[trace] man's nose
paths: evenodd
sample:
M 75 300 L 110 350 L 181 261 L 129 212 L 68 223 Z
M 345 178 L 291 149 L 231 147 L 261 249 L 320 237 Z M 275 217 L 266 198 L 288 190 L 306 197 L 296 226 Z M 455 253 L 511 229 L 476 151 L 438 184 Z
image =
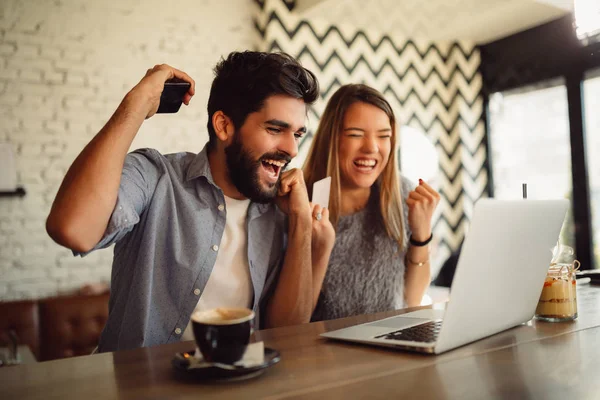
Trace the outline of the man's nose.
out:
M 279 150 L 287 154 L 292 158 L 296 157 L 298 153 L 298 142 L 296 138 L 294 133 L 290 133 L 292 134 L 287 134 L 282 137 L 278 147 Z

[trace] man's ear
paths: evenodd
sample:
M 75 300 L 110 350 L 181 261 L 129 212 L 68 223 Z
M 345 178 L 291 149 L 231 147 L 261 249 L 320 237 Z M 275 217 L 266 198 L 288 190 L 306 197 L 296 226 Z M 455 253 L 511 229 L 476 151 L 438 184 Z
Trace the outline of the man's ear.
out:
M 235 130 L 232 120 L 226 115 L 221 111 L 216 111 L 212 117 L 212 121 L 213 127 L 217 137 L 219 140 L 228 144 L 233 137 Z

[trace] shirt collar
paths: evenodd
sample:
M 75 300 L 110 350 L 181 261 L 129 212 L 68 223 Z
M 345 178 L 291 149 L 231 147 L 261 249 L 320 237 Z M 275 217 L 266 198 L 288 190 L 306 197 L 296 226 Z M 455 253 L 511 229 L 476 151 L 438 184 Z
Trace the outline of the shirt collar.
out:
M 210 165 L 208 159 L 208 144 L 206 144 L 202 150 L 195 156 L 193 160 L 188 167 L 186 174 L 186 181 L 190 181 L 199 177 L 205 177 L 211 185 L 217 186 L 214 182 L 210 168 Z
M 187 169 L 186 176 L 186 182 L 203 176 L 210 184 L 222 192 L 222 189 L 214 182 L 210 167 L 210 164 L 208 158 L 208 142 L 201 151 L 194 158 Z M 259 215 L 265 213 L 272 207 L 276 207 L 273 203 L 265 204 L 250 202 L 250 209 L 255 208 L 257 209 Z

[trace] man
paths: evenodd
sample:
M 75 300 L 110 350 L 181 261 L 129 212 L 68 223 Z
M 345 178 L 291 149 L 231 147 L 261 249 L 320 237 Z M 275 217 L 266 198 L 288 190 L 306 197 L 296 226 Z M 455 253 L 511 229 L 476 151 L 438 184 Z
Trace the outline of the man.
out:
M 144 77 L 125 97 L 109 121 L 86 147 L 71 166 L 60 188 L 47 221 L 47 231 L 55 241 L 81 255 L 115 243 L 109 318 L 100 338 L 99 351 L 109 351 L 174 342 L 192 338 L 189 322 L 193 310 L 224 306 L 253 308 L 266 327 L 309 322 L 312 306 L 311 233 L 314 223 L 322 223 L 313 218 L 301 170 L 283 171 L 298 150 L 298 140 L 306 131 L 307 106 L 319 96 L 316 77 L 288 55 L 253 52 L 234 52 L 217 65 L 208 103 L 209 142 L 199 154 L 183 153 L 162 155 L 151 148 L 126 154 L 143 121 L 156 113 L 165 81 L 175 77 L 192 83 L 183 103 L 188 105 L 194 93 L 194 81 L 183 72 L 164 64 L 148 70 Z

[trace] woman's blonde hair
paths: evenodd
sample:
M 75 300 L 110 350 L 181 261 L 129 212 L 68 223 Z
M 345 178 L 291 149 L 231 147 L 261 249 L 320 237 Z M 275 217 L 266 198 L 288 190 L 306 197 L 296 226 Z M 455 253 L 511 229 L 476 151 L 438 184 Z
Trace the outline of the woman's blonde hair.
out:
M 379 186 L 379 207 L 382 220 L 388 235 L 398 242 L 401 251 L 404 247 L 405 240 L 404 229 L 404 217 L 397 162 L 397 150 L 398 136 L 396 132 L 396 120 L 391 106 L 380 92 L 368 86 L 361 84 L 352 84 L 342 86 L 336 91 L 328 102 L 320 121 L 303 168 L 304 176 L 311 198 L 312 187 L 315 182 L 328 176 L 332 178 L 329 204 L 330 220 L 335 228 L 340 217 L 341 199 L 341 190 L 339 160 L 338 154 L 340 137 L 343 127 L 344 116 L 351 105 L 357 102 L 367 103 L 380 109 L 386 113 L 389 118 L 392 131 L 391 140 L 391 149 L 388 162 L 375 184 Z

